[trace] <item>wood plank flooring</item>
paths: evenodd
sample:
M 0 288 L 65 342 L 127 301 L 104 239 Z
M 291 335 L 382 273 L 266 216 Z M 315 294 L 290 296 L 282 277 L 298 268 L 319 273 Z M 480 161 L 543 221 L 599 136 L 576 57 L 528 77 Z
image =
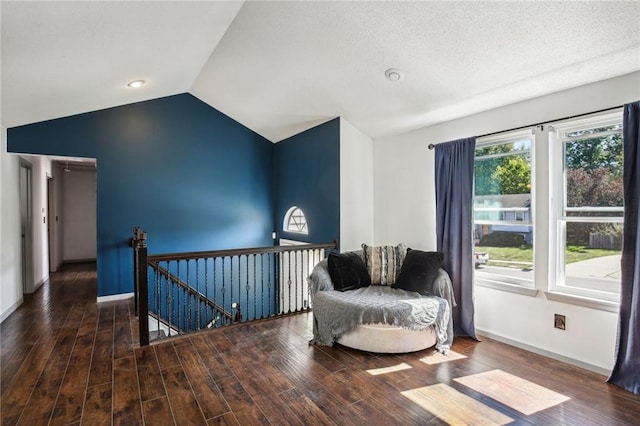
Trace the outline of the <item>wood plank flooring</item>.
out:
M 340 347 L 326 348 L 307 345 L 311 336 L 312 314 L 304 314 L 214 330 L 142 348 L 137 346 L 137 320 L 132 317 L 132 300 L 96 304 L 95 264 L 67 265 L 2 323 L 0 340 L 1 384 L 0 421 L 2 425 L 217 425 L 326 425 L 405 425 L 446 424 L 446 420 L 474 414 L 474 409 L 446 399 L 438 400 L 439 395 L 458 395 L 457 400 L 480 404 L 517 424 L 574 425 L 638 425 L 640 398 L 605 382 L 606 377 L 487 339 L 482 342 L 456 338 L 452 349 L 461 357 L 429 364 L 420 360 L 433 351 L 401 355 L 374 355 Z M 565 396 L 570 399 L 528 415 L 463 384 L 460 378 L 497 369 Z M 435 397 L 437 409 L 427 410 Z M 429 405 L 420 398 L 431 397 Z

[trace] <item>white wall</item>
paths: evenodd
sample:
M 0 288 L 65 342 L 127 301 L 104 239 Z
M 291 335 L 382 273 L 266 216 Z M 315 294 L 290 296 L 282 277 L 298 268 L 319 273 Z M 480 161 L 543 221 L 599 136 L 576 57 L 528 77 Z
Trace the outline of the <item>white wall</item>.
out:
M 434 152 L 427 149 L 428 144 L 448 141 L 464 137 L 475 136 L 616 106 L 640 99 L 640 71 L 623 76 L 564 91 L 418 130 L 398 136 L 375 140 L 374 244 L 404 242 L 409 246 L 431 250 L 435 249 L 435 209 Z M 547 235 L 548 223 L 536 221 L 536 287 L 541 290 L 536 298 L 482 287 L 475 287 L 476 329 L 511 342 L 562 358 L 567 358 L 598 370 L 608 370 L 613 366 L 617 326 L 617 313 L 609 312 L 546 300 L 543 291 L 547 289 L 546 250 L 549 243 Z M 546 155 L 548 147 L 546 133 L 538 133 L 535 155 Z M 565 314 L 567 318 L 567 330 L 561 331 L 553 328 L 553 313 Z M 543 213 L 536 217 L 546 217 L 549 201 L 536 196 L 536 210 Z M 548 186 L 548 171 L 536 170 L 536 185 Z
M 6 154 L 6 130 L 3 126 L 1 130 L 0 163 L 0 299 L 0 322 L 8 316 L 22 303 L 23 297 L 22 286 L 20 218 L 19 205 L 19 160 L 17 156 Z
M 435 223 L 435 202 L 433 162 L 433 152 L 427 150 L 423 136 L 415 133 L 394 138 L 375 140 L 374 181 L 374 244 L 379 245 L 393 245 L 404 243 L 411 248 L 427 250 L 436 250 Z
M 96 173 L 95 169 L 84 170 L 73 168 L 71 172 L 63 173 L 62 218 L 63 227 L 62 231 L 63 247 L 63 261 L 95 260 L 97 256 L 96 189 Z
M 373 169 L 373 142 L 371 138 L 361 132 L 341 117 L 340 125 L 340 242 L 341 252 L 360 249 L 362 243 L 373 244 L 373 224 L 374 220 L 373 195 L 374 174 Z
M 47 216 L 48 202 L 47 193 L 48 179 L 51 175 L 51 159 L 41 156 L 29 156 L 24 158 L 32 164 L 32 185 L 33 207 L 32 213 L 33 221 L 33 283 L 27 283 L 26 291 L 30 293 L 35 291 L 49 278 L 49 254 L 47 224 L 48 219 Z
M 57 271 L 61 265 L 63 260 L 62 253 L 63 248 L 62 244 L 63 228 L 62 216 L 63 180 L 63 168 L 58 164 L 52 161 L 52 179 L 49 181 L 51 185 L 49 204 L 49 216 L 50 260 L 49 269 L 53 272 Z

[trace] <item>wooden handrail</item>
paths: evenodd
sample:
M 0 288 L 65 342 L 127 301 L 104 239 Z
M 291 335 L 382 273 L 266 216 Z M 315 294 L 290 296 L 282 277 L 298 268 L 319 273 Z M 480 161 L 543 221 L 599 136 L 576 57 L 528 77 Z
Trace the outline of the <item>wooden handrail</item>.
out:
M 187 283 L 183 281 L 178 277 L 169 272 L 167 269 L 163 268 L 155 261 L 148 260 L 148 264 L 166 278 L 173 282 L 180 287 L 188 291 L 188 293 L 196 297 L 200 301 L 204 303 L 208 306 L 219 312 L 226 318 L 233 321 L 233 314 L 225 310 L 223 307 L 212 301 L 203 294 L 199 292 Z
M 307 265 L 305 259 L 300 267 L 297 263 L 305 257 L 300 254 L 308 253 L 308 261 L 316 262 L 317 254 L 326 257 L 327 251 L 337 249 L 338 242 L 334 241 L 330 243 L 261 247 L 202 251 L 149 255 L 147 248 L 147 234 L 136 226 L 131 243 L 134 250 L 134 290 L 137 296 L 137 312 L 139 323 L 140 346 L 149 345 L 149 323 L 147 319 L 150 315 L 154 317 L 160 313 L 149 312 L 149 267 L 153 269 L 157 277 L 163 276 L 169 282 L 186 292 L 188 303 L 192 303 L 193 296 L 197 304 L 203 303 L 214 311 L 216 319 L 223 319 L 222 324 L 226 325 L 244 320 L 240 309 L 240 294 L 235 309 L 226 310 L 216 302 L 216 295 L 212 294 L 210 298 L 199 291 L 199 285 L 191 286 L 188 279 L 184 281 L 177 275 L 171 273 L 170 263 L 175 261 L 180 269 L 180 261 L 187 261 L 187 271 L 191 269 L 189 260 L 196 260 L 196 276 L 200 259 L 205 261 L 205 274 L 210 257 L 214 263 L 214 273 L 217 257 L 223 260 L 222 270 L 224 275 L 226 262 L 231 261 L 230 267 L 233 273 L 234 256 L 238 258 L 238 268 L 242 265 L 241 259 L 244 255 L 247 259 L 246 266 L 248 275 L 250 268 L 249 261 L 252 255 L 255 269 L 259 259 L 262 264 L 266 259 L 255 257 L 269 254 L 269 264 L 264 272 L 268 273 L 268 285 L 264 289 L 265 277 L 263 272 L 258 277 L 256 270 L 253 271 L 256 286 L 263 283 L 258 295 L 254 286 L 254 296 L 252 300 L 247 289 L 247 309 L 251 312 L 248 301 L 253 300 L 254 309 L 257 311 L 258 302 L 264 310 L 264 298 L 268 299 L 267 316 L 285 314 L 285 304 L 289 313 L 309 309 L 304 278 L 301 274 L 310 272 L 312 265 Z M 294 279 L 295 289 L 289 276 L 288 287 L 281 289 L 280 277 L 282 265 L 288 265 L 290 275 L 292 266 L 287 262 L 294 262 L 294 273 L 301 276 Z M 235 282 L 240 280 L 241 271 L 238 269 L 230 284 L 231 300 L 233 301 Z M 171 327 L 166 319 L 156 318 L 166 326 Z M 179 332 L 189 333 L 193 324 L 188 324 L 186 329 Z M 252 312 L 252 319 L 248 315 L 247 320 L 257 319 L 257 312 Z M 195 330 L 201 329 L 200 324 L 196 324 Z M 294 256 L 283 256 L 284 253 L 294 254 Z M 162 268 L 161 262 L 168 262 Z M 261 319 L 266 314 L 263 309 Z M 287 294 L 288 302 L 283 297 Z M 155 295 L 160 297 L 160 292 Z
M 334 240 L 332 243 L 327 243 L 280 246 L 233 249 L 207 251 L 178 253 L 166 254 L 148 255 L 148 262 L 154 262 L 199 259 L 214 257 L 229 257 L 245 255 L 273 253 L 319 249 L 334 249 L 338 247 L 338 242 Z

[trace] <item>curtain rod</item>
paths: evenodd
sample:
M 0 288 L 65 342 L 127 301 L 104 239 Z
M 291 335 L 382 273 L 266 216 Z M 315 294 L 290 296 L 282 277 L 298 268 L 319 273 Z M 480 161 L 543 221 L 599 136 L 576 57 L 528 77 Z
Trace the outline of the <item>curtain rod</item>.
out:
M 611 107 L 590 112 L 569 116 L 553 120 L 548 120 L 541 122 L 529 125 L 521 126 L 513 128 L 506 130 L 498 131 L 481 135 L 475 137 L 478 138 L 492 136 L 497 134 L 510 132 L 534 127 L 543 126 L 544 124 L 567 120 L 581 117 L 622 108 L 625 106 L 620 104 L 619 106 Z M 436 147 L 434 143 L 428 145 L 428 149 L 432 150 Z

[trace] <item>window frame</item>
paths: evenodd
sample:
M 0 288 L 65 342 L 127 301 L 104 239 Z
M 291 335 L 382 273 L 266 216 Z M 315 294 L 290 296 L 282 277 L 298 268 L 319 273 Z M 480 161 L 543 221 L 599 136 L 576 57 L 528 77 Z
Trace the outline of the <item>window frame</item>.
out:
M 308 222 L 303 210 L 299 207 L 294 205 L 290 207 L 287 211 L 284 216 L 283 225 L 283 231 L 285 232 L 298 234 L 303 235 L 308 235 L 309 231 Z M 290 228 L 291 219 L 298 210 L 304 220 L 303 230 L 298 229 L 294 229 Z
M 567 192 L 565 170 L 565 143 L 586 138 L 568 138 L 563 135 L 572 131 L 622 124 L 622 110 L 618 111 L 555 123 L 549 129 L 549 157 L 550 170 L 549 193 L 551 199 L 549 217 L 549 265 L 547 297 L 552 300 L 577 304 L 584 306 L 611 311 L 617 309 L 619 302 L 619 293 L 613 293 L 566 285 L 566 229 L 567 223 L 623 223 L 623 216 L 569 216 L 564 212 L 589 211 L 609 212 L 613 213 L 623 211 L 618 207 L 568 207 L 566 197 Z M 601 136 L 623 132 L 619 131 L 602 132 Z
M 495 280 L 488 276 L 484 278 L 481 271 L 474 270 L 474 286 L 491 288 L 534 297 L 539 293 L 536 287 L 536 250 L 535 195 L 536 187 L 535 183 L 536 169 L 535 157 L 536 145 L 536 135 L 533 127 L 515 131 L 507 132 L 479 138 L 476 141 L 476 150 L 480 148 L 504 144 L 517 140 L 528 139 L 531 145 L 529 150 L 527 151 L 530 157 L 531 175 L 530 190 L 530 219 L 528 223 L 532 228 L 533 237 L 532 252 L 532 278 L 526 286 L 521 283 Z M 477 225 L 508 225 L 523 226 L 525 221 L 517 221 L 515 216 L 510 220 L 505 220 L 505 212 L 500 209 L 483 208 L 475 209 L 475 201 L 472 207 L 473 217 L 473 226 L 474 232 Z M 477 211 L 486 211 L 489 210 L 499 210 L 499 220 L 481 220 L 477 222 L 475 217 Z M 475 232 L 472 239 L 475 249 Z M 503 155 L 500 154 L 496 156 L 503 156 L 514 155 L 510 153 Z M 473 193 L 475 199 L 475 179 Z M 480 280 L 478 280 L 478 274 L 480 274 Z

